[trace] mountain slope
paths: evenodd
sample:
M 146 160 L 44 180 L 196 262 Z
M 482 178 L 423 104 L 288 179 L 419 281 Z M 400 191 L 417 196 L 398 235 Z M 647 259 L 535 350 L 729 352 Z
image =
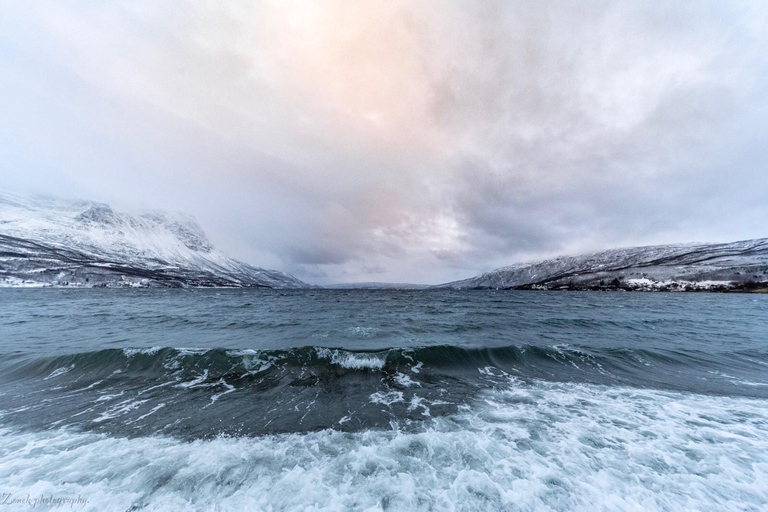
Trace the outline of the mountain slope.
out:
M 729 243 L 713 244 L 680 244 L 617 249 L 579 256 L 565 256 L 539 262 L 518 264 L 498 269 L 469 279 L 438 285 L 443 288 L 472 289 L 577 289 L 673 290 L 686 291 L 706 290 L 735 291 L 748 291 L 768 288 L 768 238 Z
M 134 215 L 114 211 L 109 205 L 88 201 L 76 201 L 24 196 L 0 192 L 0 285 L 11 286 L 55 285 L 68 286 L 213 286 L 236 287 L 302 288 L 308 285 L 285 273 L 257 268 L 226 256 L 213 247 L 193 217 L 185 214 L 155 211 Z

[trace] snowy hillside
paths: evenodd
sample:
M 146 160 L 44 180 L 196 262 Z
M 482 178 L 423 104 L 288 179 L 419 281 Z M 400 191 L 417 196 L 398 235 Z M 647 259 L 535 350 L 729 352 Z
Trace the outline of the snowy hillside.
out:
M 518 264 L 502 268 L 468 279 L 440 285 L 447 288 L 538 289 L 602 289 L 694 291 L 703 290 L 725 291 L 729 290 L 742 291 L 763 290 L 768 288 L 768 238 L 720 244 L 680 244 L 617 249 L 579 256 L 565 256 L 539 262 Z
M 298 288 L 309 286 L 286 273 L 257 268 L 225 256 L 213 247 L 193 217 L 185 214 L 155 211 L 134 215 L 114 211 L 110 206 L 100 203 L 25 196 L 0 192 L 0 286 L 208 286 Z

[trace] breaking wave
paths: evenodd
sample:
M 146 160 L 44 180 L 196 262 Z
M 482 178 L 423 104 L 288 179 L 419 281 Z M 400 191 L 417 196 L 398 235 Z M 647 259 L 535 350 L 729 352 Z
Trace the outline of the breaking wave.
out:
M 457 412 L 484 390 L 505 386 L 524 387 L 539 382 L 567 382 L 763 398 L 768 397 L 768 382 L 756 380 L 768 361 L 762 352 L 734 352 L 725 354 L 616 348 L 600 349 L 558 345 L 478 348 L 437 346 L 360 351 L 310 346 L 281 350 L 179 349 L 175 348 L 113 349 L 44 358 L 7 360 L 0 380 L 7 391 L 4 400 L 11 422 L 26 424 L 49 422 L 54 413 L 56 425 L 131 435 L 143 435 L 158 432 L 194 439 L 228 435 L 257 435 L 285 432 L 301 432 L 335 428 L 348 431 L 388 427 L 394 422 L 406 428 L 416 428 L 424 420 Z M 47 403 L 29 405 L 29 396 L 46 395 Z

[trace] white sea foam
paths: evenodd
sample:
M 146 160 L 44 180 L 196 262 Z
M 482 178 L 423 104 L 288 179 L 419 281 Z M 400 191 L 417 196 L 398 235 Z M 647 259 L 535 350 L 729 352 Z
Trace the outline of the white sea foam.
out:
M 196 355 L 200 355 L 206 353 L 211 349 L 201 348 L 188 348 L 182 347 L 177 349 L 179 353 L 178 355 L 182 357 L 187 356 Z
M 399 385 L 405 387 L 417 386 L 421 387 L 421 383 L 412 379 L 409 375 L 399 372 L 394 376 L 394 381 Z
M 163 365 L 166 369 L 173 370 L 179 369 L 182 365 L 182 358 L 196 355 L 200 355 L 204 354 L 209 351 L 209 349 L 193 348 L 182 348 L 175 349 L 178 350 L 178 354 L 166 361 Z
M 222 396 L 236 391 L 236 388 L 232 385 L 226 382 L 223 377 L 221 378 L 214 384 L 222 386 L 225 390 L 219 393 L 212 395 L 210 398 L 211 401 L 209 405 L 214 403 Z
M 134 400 L 130 399 L 119 403 L 109 408 L 96 418 L 92 420 L 95 423 L 99 423 L 128 413 L 140 407 L 142 404 L 147 402 L 147 400 Z
M 414 395 L 411 399 L 410 404 L 407 409 L 410 411 L 414 411 L 421 408 L 421 414 L 428 417 L 431 416 L 430 409 L 427 404 L 427 401 L 422 398 L 418 396 Z
M 123 395 L 124 395 L 124 391 L 120 391 L 119 393 L 111 394 L 106 394 L 101 396 L 95 400 L 96 403 L 101 402 L 112 400 Z
M 169 386 L 178 383 L 178 378 L 172 381 L 169 381 L 156 385 L 145 388 L 142 389 L 137 392 L 137 395 L 141 395 L 148 392 L 153 391 L 157 389 Z
M 231 350 L 227 350 L 226 353 L 228 356 L 235 357 L 239 357 L 259 355 L 260 353 L 259 351 L 252 349 L 235 349 Z
M 392 390 L 387 392 L 379 391 L 374 393 L 370 395 L 369 399 L 371 403 L 381 404 L 389 406 L 395 403 L 402 402 L 404 401 L 404 396 L 403 392 L 399 391 Z
M 142 355 L 153 355 L 160 351 L 164 347 L 157 346 L 147 348 L 124 348 L 123 353 L 128 357 L 130 357 L 141 354 Z
M 319 357 L 329 359 L 333 363 L 348 369 L 366 370 L 380 370 L 384 367 L 385 361 L 385 354 L 361 353 L 356 353 L 324 348 L 316 348 Z
M 768 383 L 764 382 L 759 382 L 737 378 L 737 377 L 718 371 L 711 371 L 707 373 L 710 373 L 716 375 L 725 379 L 734 384 L 741 386 L 761 387 L 768 386 Z
M 534 387 L 488 391 L 473 405 L 452 416 L 430 419 L 422 431 L 372 430 L 350 433 L 331 430 L 250 438 L 224 438 L 186 442 L 164 437 L 128 438 L 59 430 L 39 432 L 0 430 L 0 477 L 6 493 L 84 497 L 89 503 L 78 510 L 92 511 L 137 509 L 159 511 L 194 510 L 324 510 L 617 510 L 762 510 L 768 502 L 768 401 L 754 399 L 719 397 L 587 385 L 537 383 Z
M 234 357 L 242 357 L 242 364 L 250 374 L 256 374 L 265 371 L 273 366 L 278 360 L 278 358 L 272 355 L 268 355 L 261 352 L 250 349 L 245 350 L 233 351 L 227 351 L 227 354 Z
M 126 424 L 130 424 L 135 423 L 142 420 L 155 413 L 166 405 L 165 403 L 160 403 L 154 407 L 148 412 L 142 415 L 135 419 L 128 422 L 126 422 Z
M 50 373 L 47 377 L 44 378 L 44 380 L 48 380 L 54 378 L 55 378 L 71 371 L 74 367 L 74 365 L 69 365 L 71 366 L 59 368 Z
M 102 383 L 104 381 L 100 380 L 96 380 L 98 381 L 94 381 L 93 383 L 86 387 L 81 390 L 82 391 L 88 390 L 93 388 Z
M 376 327 L 354 326 L 356 327 L 350 327 L 345 330 L 350 333 L 354 335 L 359 337 L 368 338 L 372 337 L 377 334 L 381 330 Z
M 206 384 L 205 382 L 208 377 L 208 369 L 204 369 L 202 374 L 200 374 L 193 380 L 177 384 L 176 387 L 184 388 L 207 387 L 214 385 L 210 383 Z

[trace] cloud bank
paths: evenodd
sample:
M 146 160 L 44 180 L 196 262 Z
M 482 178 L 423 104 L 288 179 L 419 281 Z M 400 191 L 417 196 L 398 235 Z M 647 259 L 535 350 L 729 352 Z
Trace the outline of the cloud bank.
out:
M 196 215 L 219 248 L 252 263 L 286 270 L 309 282 L 382 281 L 443 282 L 525 259 L 629 245 L 683 241 L 722 241 L 765 236 L 768 213 L 768 9 L 763 2 L 602 2 L 453 1 L 427 2 L 263 1 L 95 2 L 68 1 L 4 2 L 0 33 L 0 186 L 51 194 L 89 197 L 127 209 L 154 208 L 179 209 Z

